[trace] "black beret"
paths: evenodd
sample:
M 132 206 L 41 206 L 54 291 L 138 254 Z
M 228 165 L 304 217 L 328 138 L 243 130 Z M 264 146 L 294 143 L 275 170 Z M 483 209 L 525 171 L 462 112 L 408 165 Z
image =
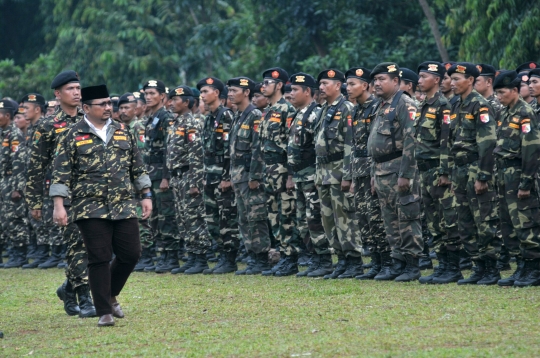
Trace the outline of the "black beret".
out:
M 369 83 L 371 81 L 370 77 L 371 71 L 368 69 L 361 67 L 352 67 L 354 68 L 350 68 L 345 74 L 345 78 L 357 78 Z
M 9 111 L 13 114 L 17 110 L 18 106 L 14 106 L 13 101 L 12 101 L 8 99 L 2 99 L 4 100 L 0 100 L 0 109 L 10 110 Z
M 191 88 L 187 86 L 183 85 L 182 85 L 175 88 L 169 92 L 169 98 L 172 98 L 176 96 L 185 97 L 194 97 L 194 94 Z
M 531 61 L 522 64 L 516 68 L 516 72 L 518 73 L 525 72 L 536 69 L 536 68 L 540 68 L 540 64 Z
M 290 93 L 292 91 L 291 84 L 285 84 L 284 91 L 284 93 Z
M 256 83 L 254 87 L 253 93 L 255 94 L 256 93 L 262 94 L 261 90 L 262 86 L 262 83 Z
M 407 68 L 401 68 L 400 71 L 400 76 L 402 80 L 408 82 L 412 82 L 415 86 L 416 84 L 417 86 L 419 77 L 418 74 L 411 70 Z
M 40 105 L 45 105 L 46 102 L 44 97 L 40 94 L 36 93 L 31 93 L 26 95 L 22 98 L 21 103 L 27 102 L 32 103 L 36 103 Z
M 245 77 L 234 77 L 236 78 L 232 78 L 227 81 L 227 86 L 231 86 L 238 87 L 244 89 L 249 89 L 252 93 L 255 85 L 255 82 L 249 78 Z
M 479 72 L 478 68 L 474 64 L 466 62 L 459 62 L 451 66 L 448 70 L 448 75 L 450 76 L 455 73 L 459 73 L 473 76 L 475 78 L 479 76 Z
M 71 70 L 67 70 L 60 73 L 54 78 L 51 84 L 51 89 L 56 89 L 68 83 L 76 82 L 80 82 L 80 80 L 78 75 L 75 71 Z
M 136 103 L 137 101 L 137 100 L 136 96 L 132 93 L 128 92 L 119 97 L 118 104 L 117 102 L 118 107 L 126 103 Z
M 145 90 L 149 88 L 154 88 L 160 93 L 165 93 L 166 89 L 165 85 L 162 81 L 158 80 L 148 80 L 143 87 L 143 90 Z
M 225 85 L 223 88 L 223 91 L 220 92 L 220 94 L 219 98 L 222 99 L 227 99 L 228 95 L 228 89 Z
M 493 89 L 504 88 L 514 88 L 520 86 L 521 79 L 518 75 L 516 71 L 512 70 L 505 70 L 500 72 L 500 73 L 495 79 L 493 85 Z
M 349 95 L 348 94 L 347 91 L 347 85 L 346 83 L 342 83 L 341 86 L 341 94 L 345 96 Z
M 224 90 L 225 85 L 224 85 L 222 81 L 214 77 L 208 77 L 201 79 L 197 84 L 196 88 L 200 91 L 202 87 L 206 86 L 210 86 L 218 90 L 221 94 Z
M 312 88 L 316 88 L 317 87 L 317 83 L 314 77 L 309 74 L 301 72 L 292 75 L 289 79 L 291 85 L 299 85 L 308 87 Z
M 262 75 L 263 79 L 266 78 L 270 78 L 284 82 L 288 82 L 287 81 L 289 77 L 288 72 L 283 69 L 279 67 L 274 67 L 268 69 L 264 71 Z
M 448 71 L 456 62 L 451 61 L 449 62 L 443 62 L 442 64 L 445 68 L 447 73 Z
M 190 87 L 191 91 L 192 90 L 194 97 L 199 98 L 200 96 L 200 92 L 197 88 L 193 87 Z
M 144 92 L 134 91 L 133 94 L 136 99 L 136 100 L 141 101 L 141 102 L 146 104 L 145 95 L 144 97 Z
M 418 66 L 417 71 L 418 73 L 423 72 L 429 73 L 441 77 L 439 78 L 443 78 L 445 73 L 446 73 L 446 67 L 441 63 L 434 61 L 427 61 L 422 63 Z
M 477 64 L 477 69 L 479 70 L 480 76 L 496 76 L 496 71 L 495 67 L 488 64 Z
M 47 107 L 56 107 L 58 104 L 56 99 L 52 99 L 52 100 L 47 101 Z
M 384 62 L 375 66 L 371 72 L 370 77 L 370 79 L 373 79 L 376 75 L 381 74 L 395 74 L 399 75 L 400 68 L 399 67 L 396 63 L 392 62 Z
M 91 86 L 82 88 L 81 91 L 82 101 L 84 102 L 96 99 L 108 98 L 109 94 L 106 85 L 102 84 L 103 85 Z
M 324 79 L 336 80 L 342 82 L 346 81 L 345 80 L 345 76 L 341 71 L 334 69 L 328 69 L 319 73 L 318 77 L 317 78 L 317 82 L 319 82 Z
M 25 112 L 25 108 L 21 106 L 19 106 L 18 109 L 17 114 L 24 114 Z

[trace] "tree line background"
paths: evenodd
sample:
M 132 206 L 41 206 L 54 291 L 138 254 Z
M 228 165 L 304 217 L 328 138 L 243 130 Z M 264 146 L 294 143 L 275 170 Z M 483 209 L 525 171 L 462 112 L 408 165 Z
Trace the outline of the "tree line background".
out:
M 83 86 L 106 83 L 111 92 L 137 91 L 147 78 L 161 79 L 170 87 L 180 84 L 195 85 L 200 78 L 211 75 L 224 79 L 242 75 L 259 80 L 263 69 L 274 66 L 281 66 L 291 73 L 302 71 L 317 75 L 322 69 L 333 66 L 343 70 L 360 65 L 370 68 L 383 61 L 395 61 L 401 66 L 414 69 L 424 60 L 454 60 L 490 63 L 499 68 L 513 68 L 528 60 L 540 60 L 540 3 L 536 0 L 415 0 L 411 1 L 377 0 L 109 0 L 0 0 L 0 96 L 11 96 L 19 100 L 25 93 L 37 91 L 51 98 L 50 82 L 57 73 L 65 69 L 73 69 L 79 73 Z

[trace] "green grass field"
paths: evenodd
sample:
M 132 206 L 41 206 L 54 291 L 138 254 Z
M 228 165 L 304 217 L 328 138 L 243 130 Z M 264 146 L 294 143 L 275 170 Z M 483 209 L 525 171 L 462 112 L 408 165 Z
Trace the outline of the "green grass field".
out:
M 258 276 L 202 276 L 162 275 L 138 273 L 132 275 L 119 299 L 127 318 L 116 320 L 116 326 L 111 328 L 97 328 L 97 318 L 81 319 L 65 315 L 62 304 L 55 295 L 56 288 L 64 279 L 62 270 L 0 270 L 0 329 L 6 335 L 0 341 L 0 357 L 37 356 L 212 357 L 321 357 L 374 356 L 451 357 L 516 356 L 531 357 L 540 355 L 539 324 L 540 287 L 523 289 L 448 285 L 441 286 L 369 282 L 353 280 L 326 281 L 321 279 L 269 278 Z

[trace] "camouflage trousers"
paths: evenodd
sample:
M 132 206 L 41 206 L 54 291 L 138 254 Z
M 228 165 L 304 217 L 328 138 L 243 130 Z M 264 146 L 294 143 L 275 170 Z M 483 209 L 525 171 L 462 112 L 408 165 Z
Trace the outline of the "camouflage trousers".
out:
M 67 266 L 65 270 L 65 275 L 74 288 L 88 284 L 88 273 L 87 269 L 88 261 L 88 256 L 86 248 L 84 244 L 82 236 L 78 227 L 71 219 L 71 207 L 65 207 L 68 215 L 68 225 L 62 229 L 62 234 L 67 245 L 66 260 Z
M 147 249 L 151 247 L 153 243 L 153 239 L 152 228 L 149 219 L 142 219 L 142 206 L 138 202 L 136 209 L 138 219 L 138 223 L 140 236 L 141 246 L 143 249 Z
M 411 184 L 409 191 L 403 192 L 398 191 L 398 173 L 393 173 L 385 175 L 375 175 L 375 188 L 379 199 L 386 236 L 392 251 L 392 257 L 405 262 L 405 255 L 409 255 L 415 257 L 419 257 L 422 253 L 424 246 L 424 242 L 422 236 L 420 214 L 420 190 L 417 175 L 415 179 L 410 180 Z
M 335 251 L 337 255 L 341 256 L 360 257 L 362 244 L 358 227 L 356 226 L 355 219 L 354 195 L 349 192 L 342 192 L 340 184 L 331 184 L 329 185 L 320 185 L 318 189 L 321 203 L 322 222 L 326 237 L 330 245 Z
M 171 183 L 175 196 L 175 201 L 179 231 L 182 235 L 181 246 L 185 242 L 187 252 L 197 254 L 205 254 L 210 249 L 212 244 L 205 219 L 205 209 L 203 200 L 203 196 L 200 192 L 198 196 L 193 197 L 189 194 L 190 188 L 190 183 L 186 177 L 176 177 L 171 178 Z
M 381 214 L 381 210 L 377 194 L 372 195 L 371 190 L 371 177 L 362 177 L 354 178 L 354 189 L 355 209 L 356 213 L 355 220 L 355 226 L 359 228 L 363 244 L 366 244 L 372 252 L 388 252 L 391 250 L 384 230 L 384 226 Z
M 488 181 L 488 191 L 480 195 L 476 194 L 474 187 L 478 170 L 477 161 L 466 165 L 454 167 L 452 178 L 456 204 L 455 205 L 457 213 L 458 228 L 462 243 L 465 249 L 472 259 L 482 259 L 486 258 L 497 259 L 500 251 L 502 240 L 497 234 L 499 226 L 499 216 L 498 199 L 497 194 L 493 180 Z
M 160 186 L 161 180 L 154 180 L 152 183 L 152 213 L 150 219 L 150 226 L 154 235 L 153 239 L 157 247 L 155 248 L 159 251 L 168 250 L 179 250 L 178 233 L 178 226 L 176 220 L 174 197 L 173 191 L 170 188 L 164 191 L 159 188 Z M 146 245 L 151 247 L 147 241 Z
M 497 186 L 499 195 L 501 227 L 502 235 L 505 245 L 511 256 L 517 256 L 521 255 L 524 259 L 540 259 L 540 202 L 538 196 L 538 188 L 534 185 L 529 198 L 525 199 L 518 199 L 518 195 L 521 173 L 521 168 L 511 167 L 505 169 L 501 162 L 499 166 Z
M 234 183 L 234 190 L 237 201 L 238 215 L 238 225 L 241 237 L 245 246 L 246 250 L 257 254 L 270 251 L 271 245 L 267 220 L 268 216 L 266 203 L 267 199 L 262 185 L 257 189 L 249 189 L 248 182 Z
M 297 226 L 300 237 L 308 250 L 311 246 L 317 254 L 326 254 L 330 253 L 328 240 L 326 238 L 323 225 L 322 226 L 321 203 L 318 191 L 313 180 L 312 181 L 296 182 L 295 185 L 297 195 L 296 206 L 296 212 Z
M 428 229 L 433 239 L 433 245 L 436 252 L 457 251 L 461 249 L 461 241 L 456 220 L 457 214 L 455 206 L 454 195 L 451 190 L 451 186 L 438 186 L 438 182 L 439 176 L 437 172 L 439 168 L 433 168 L 426 171 L 420 171 L 420 177 L 421 193 L 423 205 L 423 209 L 427 224 Z
M 301 252 L 300 240 L 296 224 L 296 192 L 288 193 L 286 189 L 286 183 L 288 176 L 288 172 L 280 173 L 276 170 L 271 171 L 267 170 L 265 178 L 265 191 L 267 196 L 268 212 L 268 217 L 270 224 L 270 229 L 279 243 L 280 248 L 280 252 L 286 255 L 290 255 Z
M 48 196 L 47 192 L 43 199 L 42 216 L 42 224 L 37 235 L 37 240 L 38 244 L 58 245 L 62 245 L 64 242 L 64 240 L 61 228 L 53 223 L 53 217 L 54 203 L 52 199 Z
M 237 206 L 233 188 L 223 192 L 219 181 L 207 179 L 206 185 L 204 187 L 204 196 L 205 218 L 207 225 L 208 231 L 213 242 L 217 243 L 217 251 L 229 252 L 234 250 L 238 250 L 240 243 L 238 231 Z
M 4 211 L 3 224 L 3 231 L 5 232 L 8 239 L 13 247 L 22 247 L 30 244 L 30 228 L 28 218 L 28 213 L 26 201 L 22 198 L 14 202 L 11 197 L 13 191 L 11 186 L 5 182 L 3 183 L 1 192 L 3 204 L 2 210 Z M 8 178 L 3 178 L 4 182 L 8 180 Z

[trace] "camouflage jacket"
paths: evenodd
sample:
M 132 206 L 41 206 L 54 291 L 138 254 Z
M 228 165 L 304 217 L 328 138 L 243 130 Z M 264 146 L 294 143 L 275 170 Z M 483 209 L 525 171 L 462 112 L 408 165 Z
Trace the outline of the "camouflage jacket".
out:
M 288 167 L 292 170 L 294 181 L 298 182 L 315 181 L 315 165 L 316 161 L 315 144 L 315 129 L 317 124 L 319 108 L 317 107 L 315 101 L 295 113 L 291 122 L 288 149 Z M 309 114 L 307 109 L 311 109 Z
M 260 124 L 262 113 L 251 104 L 244 112 L 236 111 L 230 135 L 230 146 L 231 164 L 230 175 L 233 183 L 240 183 L 250 181 L 262 181 L 264 164 L 262 159 L 258 129 Z M 243 113 L 253 108 L 245 117 Z
M 54 114 L 38 122 L 32 137 L 32 142 L 30 146 L 30 155 L 28 171 L 28 178 L 26 186 L 25 198 L 30 210 L 35 209 L 41 210 L 43 203 L 43 197 L 48 194 L 53 166 L 55 151 L 60 138 L 68 128 L 82 119 L 84 114 L 80 108 L 75 117 L 70 116 L 59 107 Z
M 335 184 L 341 184 L 342 181 L 348 181 L 352 180 L 351 166 L 352 130 L 352 115 L 353 105 L 340 94 L 338 98 L 331 104 L 325 103 L 321 109 L 317 123 L 315 144 L 315 148 L 317 157 L 316 174 L 316 184 L 322 185 Z
M 417 169 L 416 160 L 414 156 L 415 141 L 414 134 L 414 126 L 417 109 L 412 99 L 406 95 L 401 95 L 394 109 L 392 103 L 397 93 L 386 101 L 379 102 L 375 118 L 368 141 L 368 154 L 372 156 L 374 161 L 372 168 L 372 175 L 384 175 L 394 173 L 398 173 L 399 177 L 411 179 L 415 177 Z M 381 162 L 385 157 L 395 153 L 400 153 L 401 155 L 393 159 Z M 388 116 L 392 111 L 396 111 L 392 122 L 388 121 Z M 394 147 L 392 137 L 392 127 L 394 132 L 395 148 Z
M 496 132 L 495 113 L 490 103 L 477 92 L 473 90 L 464 100 L 460 99 L 453 105 L 450 120 L 451 118 L 448 143 L 443 139 L 443 146 L 450 148 L 448 161 L 453 162 L 455 166 L 460 162 L 471 162 L 478 159 L 478 172 L 477 179 L 485 181 L 491 179 L 494 168 L 493 150 L 496 144 Z
M 540 106 L 536 98 L 533 98 L 533 99 L 529 104 L 535 113 L 540 122 Z M 540 125 L 540 123 L 538 124 Z
M 167 167 L 172 174 L 178 176 L 186 176 L 187 180 L 192 188 L 197 187 L 203 181 L 203 154 L 201 130 L 201 125 L 193 116 L 190 112 L 178 117 L 174 125 L 169 128 L 169 132 L 167 145 L 168 149 L 167 156 Z
M 145 123 L 142 119 L 134 118 L 129 124 L 128 126 L 130 131 L 136 140 L 137 146 L 142 155 L 143 151 L 144 153 L 145 145 Z
M 440 161 L 441 157 L 441 130 L 443 123 L 449 124 L 451 108 L 446 98 L 441 93 L 436 93 L 433 97 L 425 100 L 421 104 L 414 124 L 415 128 L 416 145 L 415 150 L 415 158 L 417 161 L 426 160 L 436 160 Z M 441 166 L 439 172 L 448 176 L 449 172 L 447 167 Z M 447 160 L 444 160 L 442 164 L 447 166 Z M 447 157 L 447 152 L 444 157 Z
M 58 145 L 58 152 L 54 162 L 53 179 L 50 191 L 50 197 L 68 197 L 71 191 L 71 196 L 73 221 L 92 218 L 119 220 L 137 217 L 136 209 L 137 201 L 133 196 L 134 188 L 138 191 L 151 186 L 151 182 L 147 173 L 134 137 L 125 125 L 112 120 L 107 131 L 107 142 L 103 141 L 88 124 L 85 119 L 72 126 Z
M 354 178 L 370 176 L 372 161 L 371 157 L 368 154 L 367 145 L 371 128 L 375 115 L 375 110 L 379 100 L 372 96 L 370 96 L 363 105 L 358 104 L 353 110 L 353 120 L 352 124 L 353 136 L 353 158 L 351 162 L 353 176 Z
M 512 108 L 506 107 L 502 110 L 497 130 L 497 145 L 493 152 L 496 158 L 513 159 L 521 160 L 521 175 L 519 188 L 525 190 L 530 190 L 534 185 L 537 170 L 540 158 L 540 131 L 537 118 L 533 110 L 525 101 L 520 98 Z
M 493 94 L 485 99 L 490 103 L 496 114 L 497 114 L 503 110 L 504 108 L 504 107 L 499 101 L 495 94 Z
M 31 124 L 27 129 L 26 133 L 23 133 L 23 140 L 20 144 L 18 150 L 14 153 L 13 162 L 13 173 L 11 179 L 11 185 L 14 191 L 16 190 L 22 193 L 25 191 L 26 186 L 30 155 L 30 146 L 32 142 L 32 137 L 37 125 L 43 118 L 40 118 L 36 124 Z
M 204 158 L 204 173 L 206 182 L 215 184 L 221 181 L 230 181 L 230 140 L 229 136 L 234 116 L 231 110 L 221 105 L 214 112 L 209 114 L 204 118 L 202 134 L 202 139 Z M 217 118 L 220 112 L 222 112 L 221 118 Z
M 24 143 L 24 135 L 14 124 L 10 124 L 5 128 L 0 130 L 0 138 L 2 141 L 2 146 L 0 152 L 0 178 L 5 179 L 4 184 L 12 185 L 12 181 L 14 165 L 14 160 L 17 152 L 19 151 L 20 145 Z
M 152 181 L 160 181 L 163 179 L 170 179 L 170 174 L 167 169 L 166 162 L 166 147 L 168 128 L 175 122 L 171 112 L 167 111 L 165 107 L 161 107 L 154 115 L 149 117 L 145 124 L 145 146 L 143 159 L 149 173 L 149 176 Z

